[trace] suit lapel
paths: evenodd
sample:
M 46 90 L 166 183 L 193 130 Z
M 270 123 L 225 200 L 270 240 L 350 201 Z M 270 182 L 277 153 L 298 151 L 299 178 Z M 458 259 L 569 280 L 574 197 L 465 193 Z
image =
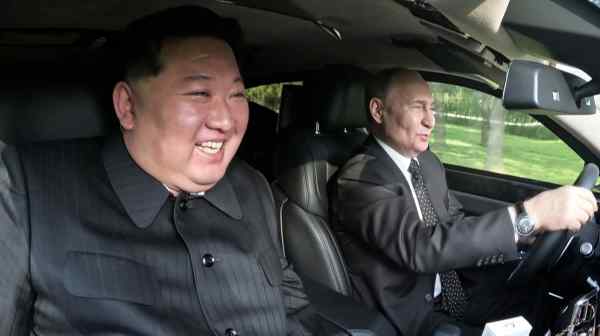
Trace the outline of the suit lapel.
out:
M 375 158 L 378 165 L 381 165 L 380 169 L 382 169 L 379 174 L 383 175 L 388 182 L 393 183 L 400 181 L 408 188 L 408 184 L 402 173 L 391 158 L 372 136 L 369 136 L 364 145 L 365 147 L 365 155 L 371 156 Z
M 444 172 L 440 172 L 434 158 L 432 153 L 428 150 L 420 155 L 418 158 L 427 189 L 429 193 L 432 204 L 439 218 L 443 221 L 447 218 L 448 214 L 444 201 L 446 190 L 444 187 L 443 176 Z M 416 207 L 416 203 L 411 192 L 407 181 L 403 174 L 392 159 L 371 135 L 364 143 L 364 151 L 365 155 L 375 158 L 377 167 L 375 169 L 380 170 L 378 174 L 383 175 L 387 185 L 391 185 L 400 183 L 408 196 L 412 201 L 412 205 Z M 369 176 L 361 176 L 365 181 L 369 181 Z M 378 183 L 377 179 L 372 179 L 371 182 Z
M 377 166 L 374 168 L 380 172 L 378 174 L 383 175 L 387 187 L 401 185 L 405 195 L 407 197 L 412 200 L 410 204 L 416 207 L 416 203 L 410 190 L 409 184 L 405 177 L 396 164 L 392 159 L 372 136 L 369 136 L 365 143 L 365 154 L 374 158 Z M 375 183 L 380 183 L 379 178 L 378 180 L 371 181 Z M 396 188 L 389 188 L 395 190 Z

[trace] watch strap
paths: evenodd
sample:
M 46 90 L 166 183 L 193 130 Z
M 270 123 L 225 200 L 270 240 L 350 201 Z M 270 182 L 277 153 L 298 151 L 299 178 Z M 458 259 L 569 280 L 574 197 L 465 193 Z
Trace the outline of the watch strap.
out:
M 520 202 L 515 203 L 515 206 L 517 218 L 520 216 L 518 215 L 527 214 L 526 210 L 524 206 L 524 202 L 522 201 L 518 201 Z

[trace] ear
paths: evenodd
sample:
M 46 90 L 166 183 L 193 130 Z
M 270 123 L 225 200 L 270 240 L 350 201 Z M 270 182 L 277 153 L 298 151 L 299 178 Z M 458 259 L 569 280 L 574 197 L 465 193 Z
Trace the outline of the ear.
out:
M 133 91 L 127 82 L 121 81 L 114 86 L 113 92 L 113 104 L 116 115 L 119 120 L 121 127 L 125 130 L 132 130 L 135 126 L 135 112 Z
M 381 99 L 376 97 L 374 97 L 370 99 L 369 104 L 369 110 L 371 117 L 376 124 L 382 124 L 383 122 L 384 105 Z

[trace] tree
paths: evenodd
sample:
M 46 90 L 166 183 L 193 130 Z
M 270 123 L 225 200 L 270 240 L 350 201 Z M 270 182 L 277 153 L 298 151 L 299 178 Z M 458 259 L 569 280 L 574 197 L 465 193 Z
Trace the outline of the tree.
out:
M 246 94 L 250 100 L 268 108 L 275 111 L 279 111 L 279 105 L 280 105 L 282 85 L 281 83 L 276 83 L 278 84 L 265 85 L 252 88 L 247 90 Z
M 481 123 L 480 144 L 483 146 L 487 146 L 489 137 L 490 125 L 490 121 L 491 113 L 494 108 L 495 103 L 497 99 L 486 94 L 481 92 L 476 91 L 474 95 L 478 101 L 477 107 L 478 106 L 480 107 L 481 117 Z
M 491 105 L 491 109 L 489 115 L 489 123 L 488 121 L 489 129 L 487 139 L 487 151 L 485 169 L 490 171 L 501 172 L 503 171 L 503 155 L 504 135 L 506 111 L 503 107 L 500 100 L 493 98 Z
M 439 85 L 433 85 L 436 83 L 432 83 L 432 94 L 434 98 L 435 114 L 435 128 L 433 129 L 433 133 L 435 141 L 433 144 L 434 147 L 439 148 L 446 148 L 446 137 L 445 116 L 445 112 L 449 105 L 450 94 L 444 90 L 444 88 L 438 84 Z

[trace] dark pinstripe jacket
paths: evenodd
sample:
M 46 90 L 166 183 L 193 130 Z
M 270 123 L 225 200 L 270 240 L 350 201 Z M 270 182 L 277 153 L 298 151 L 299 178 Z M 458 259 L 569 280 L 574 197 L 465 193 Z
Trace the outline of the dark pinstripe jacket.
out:
M 21 148 L 1 147 L 0 167 L 0 335 L 76 335 L 83 334 L 106 335 L 238 335 L 275 336 L 305 333 L 295 315 L 306 311 L 307 302 L 298 279 L 281 257 L 272 231 L 276 230 L 273 203 L 268 185 L 261 175 L 241 162 L 232 162 L 225 177 L 202 198 L 171 197 L 160 183 L 140 169 L 130 157 L 118 134 L 106 140 L 97 139 L 39 144 Z
M 421 222 L 407 181 L 393 161 L 373 137 L 369 137 L 357 153 L 338 171 L 334 186 L 333 209 L 335 216 L 335 230 L 350 270 L 350 274 L 355 292 L 360 299 L 381 310 L 403 335 L 431 335 L 433 305 L 432 295 L 436 272 L 473 267 L 481 264 L 481 260 L 511 260 L 517 258 L 517 251 L 508 211 L 503 208 L 478 217 L 466 217 L 459 202 L 449 193 L 443 165 L 435 155 L 428 151 L 421 154 L 418 158 L 434 209 L 442 222 L 434 227 L 425 227 Z M 470 304 L 465 314 L 478 315 L 479 306 Z

